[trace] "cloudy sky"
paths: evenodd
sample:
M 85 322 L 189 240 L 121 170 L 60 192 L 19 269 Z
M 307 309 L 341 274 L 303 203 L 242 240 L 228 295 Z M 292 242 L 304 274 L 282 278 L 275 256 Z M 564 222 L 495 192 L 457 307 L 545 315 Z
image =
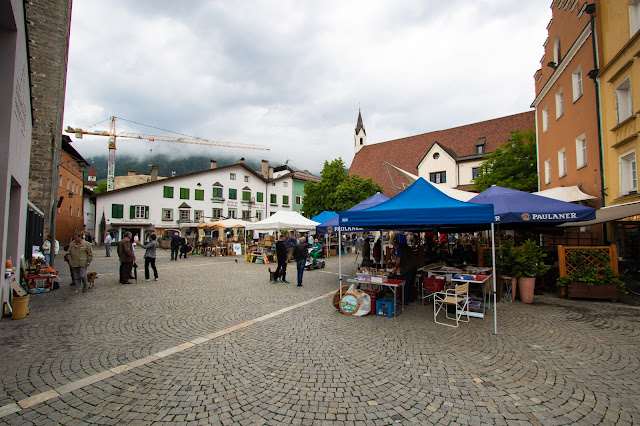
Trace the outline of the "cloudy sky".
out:
M 133 153 L 148 157 L 149 152 L 198 153 L 208 157 L 225 156 L 267 159 L 275 166 L 287 160 L 292 167 L 319 173 L 325 161 L 341 157 L 349 166 L 353 158 L 353 133 L 360 107 L 370 144 L 528 111 L 534 96 L 533 73 L 539 68 L 550 17 L 550 0 L 360 0 L 257 1 L 185 0 L 81 0 L 73 4 L 64 126 L 108 130 L 108 118 L 113 115 L 130 121 L 117 121 L 118 131 L 173 135 L 157 129 L 213 140 L 266 145 L 271 151 L 255 151 L 119 139 L 118 154 Z M 84 157 L 108 154 L 106 137 L 86 137 L 73 145 Z

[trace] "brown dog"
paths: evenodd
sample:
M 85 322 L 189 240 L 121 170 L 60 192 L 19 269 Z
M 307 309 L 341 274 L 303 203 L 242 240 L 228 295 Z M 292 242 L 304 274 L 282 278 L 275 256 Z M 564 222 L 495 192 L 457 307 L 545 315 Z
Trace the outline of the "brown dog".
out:
M 88 288 L 90 289 L 94 288 L 95 282 L 95 281 L 98 277 L 98 274 L 94 271 L 89 271 L 87 272 Z

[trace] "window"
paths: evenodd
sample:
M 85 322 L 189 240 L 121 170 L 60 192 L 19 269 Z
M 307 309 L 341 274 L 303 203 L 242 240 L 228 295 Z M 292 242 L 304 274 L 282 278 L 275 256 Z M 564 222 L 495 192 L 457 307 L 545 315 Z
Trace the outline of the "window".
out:
M 121 204 L 112 204 L 112 212 L 111 217 L 114 218 L 123 218 L 123 205 Z
M 130 219 L 147 219 L 149 215 L 149 208 L 148 206 L 138 205 L 134 205 L 130 206 Z
M 201 210 L 194 210 L 194 222 L 199 222 L 201 218 L 205 217 L 204 216 L 204 212 Z
M 575 139 L 576 145 L 576 160 L 578 169 L 585 167 L 587 164 L 586 139 L 584 134 Z
M 581 67 L 578 67 L 578 69 L 572 73 L 573 98 L 574 102 L 578 100 L 583 94 L 582 79 L 582 74 Z
M 77 216 L 78 218 L 81 217 L 80 208 L 78 208 L 77 211 Z
M 551 182 L 551 161 L 550 159 L 546 159 L 544 163 L 545 183 L 546 184 L 550 184 Z
M 190 192 L 189 188 L 180 188 L 180 199 L 189 199 L 189 192 Z
M 212 198 L 222 199 L 223 197 L 223 191 L 222 187 L 215 187 L 215 185 L 212 189 Z
M 189 222 L 191 218 L 190 210 L 186 209 L 181 209 L 180 212 L 180 221 L 183 222 Z
M 630 80 L 628 77 L 623 83 L 618 86 L 615 91 L 616 97 L 616 104 L 617 112 L 618 124 L 622 122 L 628 118 L 632 115 L 632 100 L 630 86 Z
M 75 182 L 72 182 L 71 185 L 71 192 L 73 193 L 77 192 L 75 190 L 75 184 L 76 186 Z
M 484 145 L 477 145 L 477 152 L 475 153 L 479 154 L 483 154 L 484 152 Z
M 277 195 L 275 194 L 270 194 L 270 204 L 273 205 L 277 205 Z
M 288 182 L 284 181 L 286 182 L 283 182 L 283 187 L 288 187 Z
M 629 11 L 630 33 L 631 38 L 640 28 L 640 0 L 632 0 L 629 5 Z
M 619 160 L 620 176 L 620 195 L 622 196 L 637 192 L 638 187 L 637 184 L 637 171 L 635 150 L 621 156 Z
M 229 199 L 234 200 L 238 199 L 237 198 L 237 190 L 235 189 L 229 188 Z
M 172 221 L 173 219 L 173 209 L 163 208 L 162 211 L 162 220 L 165 221 Z
M 282 198 L 282 202 L 283 206 L 289 206 L 289 196 L 285 195 L 283 195 Z
M 263 215 L 262 211 L 256 211 L 256 217 L 257 221 L 263 220 L 262 219 Z
M 250 182 L 250 177 L 246 175 L 244 177 L 244 182 L 248 182 L 246 183 Z
M 429 173 L 429 180 L 434 183 L 446 183 L 446 171 L 440 171 L 442 172 Z
M 558 35 L 555 39 L 554 44 L 554 52 L 553 50 L 554 56 L 554 63 L 559 64 L 562 58 L 561 51 L 561 44 L 559 36 Z
M 562 150 L 558 151 L 558 157 L 559 177 L 561 178 L 565 176 L 566 176 L 567 171 L 566 166 L 566 151 L 564 147 Z
M 71 205 L 69 208 L 70 209 L 69 212 L 69 216 L 73 216 L 72 207 Z
M 302 196 L 298 195 L 296 195 L 295 198 L 295 202 L 297 205 L 301 205 L 302 203 Z
M 199 189 L 195 189 L 194 194 L 195 200 L 204 200 L 204 190 Z
M 237 213 L 236 209 L 229 209 L 228 212 L 228 218 L 237 218 Z
M 62 186 L 63 180 L 62 175 L 59 175 L 59 187 L 62 188 Z
M 478 176 L 478 168 L 476 167 L 474 168 L 472 168 L 472 180 L 475 180 Z
M 263 202 L 263 193 L 261 192 L 257 192 L 256 197 L 257 202 Z
M 236 174 L 234 173 L 230 173 L 230 180 L 236 180 Z
M 222 209 L 220 208 L 213 208 L 212 211 L 212 218 L 216 220 L 222 217 Z
M 546 107 L 542 110 L 542 126 L 543 132 L 546 132 L 548 129 L 549 125 L 548 106 L 544 106 Z
M 67 183 L 66 188 L 68 192 L 70 189 L 70 179 L 67 179 Z
M 243 190 L 242 193 L 242 201 L 247 201 L 247 202 L 251 201 L 251 191 Z
M 170 186 L 164 186 L 163 189 L 163 198 L 173 198 L 173 190 L 174 188 Z
M 274 182 L 272 182 L 272 186 L 275 187 L 276 185 L 276 183 Z
M 556 119 L 560 118 L 563 114 L 563 93 L 561 88 L 556 94 L 555 96 L 556 110 Z
M 249 210 L 243 210 L 242 213 L 242 219 L 245 220 L 250 220 L 251 216 L 251 211 Z

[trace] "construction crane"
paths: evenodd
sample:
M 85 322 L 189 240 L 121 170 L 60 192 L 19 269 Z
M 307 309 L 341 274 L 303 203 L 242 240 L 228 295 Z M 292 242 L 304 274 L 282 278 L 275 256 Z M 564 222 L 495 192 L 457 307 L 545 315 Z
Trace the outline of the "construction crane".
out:
M 75 134 L 76 138 L 82 139 L 83 135 L 101 136 L 105 136 L 109 137 L 108 144 L 109 151 L 107 181 L 107 191 L 114 190 L 116 138 L 121 138 L 142 140 L 175 142 L 202 145 L 246 149 L 269 150 L 268 146 L 251 144 L 246 144 L 209 140 L 191 137 L 176 137 L 146 134 L 127 132 L 116 133 L 116 116 L 110 117 L 110 126 L 109 131 L 86 131 L 80 128 L 73 128 L 69 126 L 64 130 L 68 133 Z

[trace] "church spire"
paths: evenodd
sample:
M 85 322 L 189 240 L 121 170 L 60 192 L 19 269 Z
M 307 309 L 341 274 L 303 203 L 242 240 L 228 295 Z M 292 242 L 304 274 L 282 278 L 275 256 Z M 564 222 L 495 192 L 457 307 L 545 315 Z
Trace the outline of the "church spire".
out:
M 360 108 L 354 134 L 354 155 L 358 153 L 362 147 L 366 145 L 366 132 L 363 123 L 361 112 Z
M 366 136 L 366 132 L 364 128 L 361 112 L 360 108 L 359 111 L 359 113 L 355 130 L 356 135 L 362 130 Z

